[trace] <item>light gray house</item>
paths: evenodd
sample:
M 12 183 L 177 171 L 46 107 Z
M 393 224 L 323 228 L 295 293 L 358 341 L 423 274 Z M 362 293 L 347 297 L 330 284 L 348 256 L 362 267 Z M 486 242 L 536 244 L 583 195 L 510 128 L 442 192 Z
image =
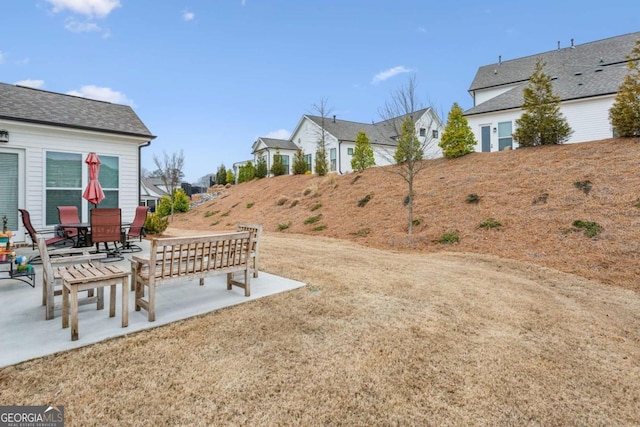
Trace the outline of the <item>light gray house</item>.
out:
M 136 114 L 131 107 L 25 87 L 0 83 L 0 216 L 7 215 L 9 229 L 13 230 L 16 242 L 25 242 L 25 231 L 18 213 L 19 207 L 30 211 L 32 223 L 37 230 L 52 229 L 58 222 L 57 205 L 77 205 L 83 222 L 88 220 L 89 203 L 81 197 L 88 182 L 89 173 L 85 160 L 89 152 L 97 153 L 101 161 L 99 179 L 106 197 L 99 207 L 121 207 L 123 221 L 131 221 L 141 198 L 139 192 L 140 150 L 155 138 Z
M 260 138 L 253 144 L 253 154 L 256 161 L 260 157 L 264 157 L 269 168 L 273 160 L 273 156 L 278 148 L 287 167 L 287 173 L 292 173 L 291 168 L 295 153 L 298 149 L 302 150 L 306 160 L 307 168 L 311 173 L 315 173 L 315 161 L 318 142 L 324 133 L 325 146 L 327 151 L 327 159 L 330 171 L 342 174 L 352 172 L 351 162 L 357 134 L 361 131 L 365 132 L 370 141 L 374 154 L 376 166 L 381 166 L 393 164 L 394 160 L 393 156 L 397 146 L 398 130 L 405 116 L 375 123 L 363 123 L 337 119 L 336 116 L 329 118 L 310 115 L 303 115 L 289 139 L 285 140 Z M 420 141 L 425 143 L 425 158 L 442 157 L 442 152 L 438 145 L 443 128 L 442 121 L 431 108 L 425 108 L 411 114 L 416 126 L 416 135 Z
M 521 58 L 505 61 L 500 60 L 496 63 L 479 67 L 469 90 L 475 105 L 464 113 L 478 143 L 476 151 L 497 151 L 508 147 L 517 148 L 517 141 L 512 141 L 512 134 L 515 130 L 515 121 L 522 115 L 523 91 L 534 71 L 537 60 L 540 59 L 546 64 L 542 72 L 552 77 L 553 92 L 561 98 L 560 110 L 574 131 L 568 143 L 576 143 L 613 137 L 615 132 L 609 121 L 608 114 L 620 85 L 626 73 L 627 58 L 640 36 L 638 32 L 575 46 L 573 39 L 567 47 L 558 45 L 557 49 Z

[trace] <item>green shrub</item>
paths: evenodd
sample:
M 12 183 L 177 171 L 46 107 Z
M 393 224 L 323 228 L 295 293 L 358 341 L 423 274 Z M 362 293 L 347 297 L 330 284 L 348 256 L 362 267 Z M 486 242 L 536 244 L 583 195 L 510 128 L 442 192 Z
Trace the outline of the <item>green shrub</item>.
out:
M 467 204 L 468 203 L 472 204 L 471 203 L 475 204 L 479 203 L 480 199 L 480 196 L 477 195 L 479 194 L 473 193 L 467 196 L 465 200 Z
M 574 187 L 584 192 L 585 196 L 589 194 L 592 188 L 592 183 L 588 180 L 584 180 L 586 181 L 580 181 L 574 182 Z
M 211 211 L 207 211 L 204 213 L 204 217 L 207 218 L 212 216 L 216 214 L 218 211 L 213 212 Z
M 220 221 L 218 220 L 216 221 L 215 221 L 211 223 L 210 222 L 210 226 L 214 226 L 218 224 L 219 224 Z
M 297 199 L 295 199 L 291 202 L 290 207 L 291 208 L 296 207 L 299 202 L 299 200 Z
M 249 208 L 253 207 L 255 203 L 253 202 L 249 202 L 251 203 L 247 203 L 246 207 L 249 209 Z
M 189 211 L 190 206 L 190 202 L 188 197 L 182 188 L 177 188 L 174 195 L 173 211 L 174 213 L 185 212 Z M 164 195 L 161 199 L 156 209 L 156 213 L 163 217 L 171 214 L 171 199 L 169 195 Z
M 291 225 L 291 222 L 287 223 L 282 223 L 278 224 L 278 230 L 281 231 L 288 229 Z
M 352 235 L 360 237 L 365 237 L 370 234 L 371 230 L 370 228 L 364 228 L 360 229 L 355 232 L 351 233 Z
M 315 205 L 311 207 L 311 211 L 314 211 L 322 207 L 322 204 L 320 203 L 316 203 Z
M 451 231 L 444 233 L 437 241 L 438 243 L 445 244 L 451 244 L 458 243 L 460 239 L 457 231 Z
M 322 214 L 318 214 L 318 215 L 305 219 L 304 224 L 310 224 L 315 223 L 320 220 L 320 219 L 322 216 Z
M 160 215 L 156 212 L 148 215 L 145 221 L 144 226 L 145 232 L 150 235 L 155 235 L 162 234 L 167 228 L 169 224 L 168 218 L 164 217 Z
M 358 202 L 358 207 L 363 207 L 371 200 L 372 196 L 370 195 L 366 195 L 365 197 Z
M 484 221 L 479 224 L 479 227 L 488 229 L 495 228 L 502 226 L 502 223 L 498 221 L 491 217 Z
M 286 197 L 281 197 L 277 200 L 276 204 L 279 206 L 283 206 L 288 200 L 288 198 Z
M 602 227 L 598 224 L 596 222 L 579 220 L 575 220 L 572 225 L 576 229 L 584 229 L 585 235 L 591 238 L 594 237 L 602 231 Z
M 228 217 L 230 213 L 230 209 L 229 211 L 223 212 L 221 215 L 221 217 Z
M 320 225 L 315 227 L 314 226 L 313 231 L 321 231 L 327 228 L 327 226 L 325 225 Z

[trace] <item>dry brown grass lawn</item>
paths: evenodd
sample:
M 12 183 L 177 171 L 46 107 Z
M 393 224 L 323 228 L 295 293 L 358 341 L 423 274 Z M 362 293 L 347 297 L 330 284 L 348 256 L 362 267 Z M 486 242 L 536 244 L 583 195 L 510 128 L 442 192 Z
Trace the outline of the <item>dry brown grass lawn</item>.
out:
M 232 227 L 239 221 L 261 221 L 267 230 L 262 243 L 262 270 L 307 282 L 306 287 L 177 323 L 0 370 L 0 404 L 65 404 L 68 425 L 627 425 L 640 424 L 640 299 L 638 279 L 639 195 L 639 146 L 634 141 L 606 141 L 595 143 L 470 156 L 450 162 L 438 160 L 418 179 L 417 212 L 422 221 L 415 236 L 405 236 L 404 187 L 398 177 L 378 170 L 332 178 L 282 177 L 239 185 L 192 212 L 177 217 L 170 232 L 177 235 Z M 569 229 L 576 218 L 600 223 L 604 231 L 593 239 Z M 447 230 L 458 230 L 460 243 L 450 246 L 432 242 Z M 479 230 L 478 224 L 490 216 L 504 224 L 499 229 Z M 594 185 L 588 195 L 576 188 L 573 183 L 588 180 Z M 464 199 L 473 192 L 481 196 L 479 205 L 468 205 Z M 317 224 L 303 224 L 305 219 L 322 213 Z M 373 197 L 363 208 L 356 205 L 368 194 Z M 290 224 L 288 230 L 278 231 L 278 224 Z

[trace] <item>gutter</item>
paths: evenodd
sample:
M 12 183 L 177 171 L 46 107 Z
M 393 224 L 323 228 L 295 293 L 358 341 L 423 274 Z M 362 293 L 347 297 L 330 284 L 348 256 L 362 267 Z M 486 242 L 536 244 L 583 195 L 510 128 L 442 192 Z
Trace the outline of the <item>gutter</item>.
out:
M 147 147 L 151 145 L 151 140 L 150 140 L 146 142 L 138 145 L 138 184 L 137 189 L 138 197 L 138 206 L 140 206 L 141 200 L 141 190 L 140 190 L 142 174 L 141 173 L 141 149 L 145 147 Z

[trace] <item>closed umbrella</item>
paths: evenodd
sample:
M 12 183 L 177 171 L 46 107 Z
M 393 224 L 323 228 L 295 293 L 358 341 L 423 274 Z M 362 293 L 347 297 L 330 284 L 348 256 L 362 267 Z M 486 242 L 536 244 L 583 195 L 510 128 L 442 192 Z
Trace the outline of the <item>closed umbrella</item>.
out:
M 88 164 L 89 170 L 89 182 L 83 194 L 83 198 L 94 205 L 95 208 L 105 197 L 104 193 L 98 180 L 100 164 L 100 160 L 96 153 L 90 152 L 84 162 Z

